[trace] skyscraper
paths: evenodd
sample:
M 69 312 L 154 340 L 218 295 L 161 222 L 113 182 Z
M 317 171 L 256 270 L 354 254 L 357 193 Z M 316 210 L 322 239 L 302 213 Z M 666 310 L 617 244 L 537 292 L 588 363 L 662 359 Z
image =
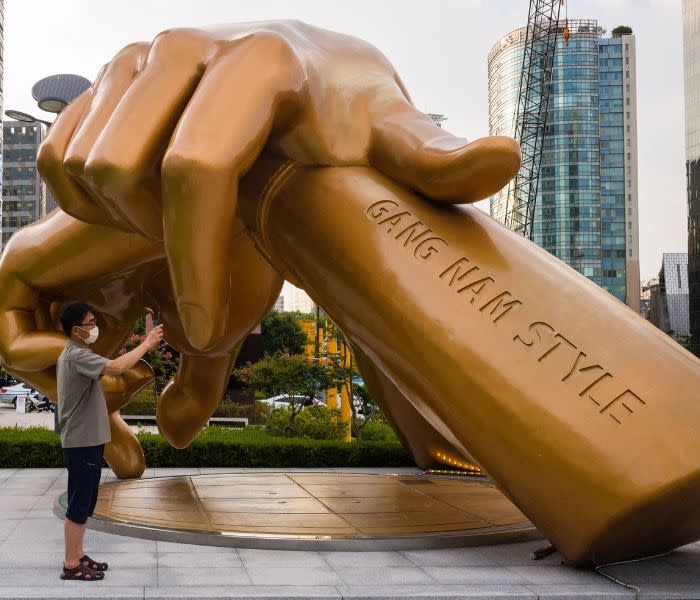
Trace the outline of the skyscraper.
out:
M 690 351 L 700 357 L 700 0 L 683 0 L 684 89 L 685 101 L 686 163 L 688 212 L 688 260 Z
M 689 316 L 688 293 L 688 253 L 664 253 L 661 267 L 657 278 L 652 279 L 643 286 L 643 291 L 648 292 L 647 309 L 644 316 L 657 327 L 687 348 L 689 347 Z
M 287 281 L 285 281 L 282 289 L 283 303 L 283 310 L 289 312 L 298 311 L 306 313 L 311 313 L 315 311 L 315 303 L 303 289 L 295 287 L 294 285 Z
M 607 38 L 595 19 L 568 20 L 571 35 L 567 45 L 563 35 L 559 35 L 554 61 L 553 85 L 549 102 L 533 228 L 533 241 L 577 270 L 638 312 L 640 299 L 637 195 L 635 38 L 627 28 L 617 29 Z M 522 27 L 507 34 L 496 43 L 488 56 L 490 134 L 513 136 L 526 30 Z M 491 198 L 491 215 L 502 220 L 506 209 L 508 188 Z
M 4 139 L 2 181 L 2 207 L 0 211 L 2 234 L 0 241 L 0 250 L 3 249 L 10 237 L 16 230 L 37 220 L 46 214 L 47 189 L 36 168 L 36 158 L 39 146 L 46 132 L 45 126 L 38 122 L 3 121 L 3 133 Z

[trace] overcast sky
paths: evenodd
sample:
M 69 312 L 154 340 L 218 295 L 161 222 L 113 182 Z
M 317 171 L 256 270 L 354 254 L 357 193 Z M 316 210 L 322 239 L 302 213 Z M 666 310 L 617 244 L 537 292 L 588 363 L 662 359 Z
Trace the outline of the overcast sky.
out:
M 505 33 L 525 23 L 529 0 L 261 0 L 251 1 L 220 0 L 5 0 L 5 36 L 4 69 L 5 107 L 43 115 L 30 96 L 31 85 L 43 76 L 58 73 L 77 73 L 92 80 L 101 66 L 127 43 L 152 39 L 159 31 L 172 27 L 267 19 L 294 18 L 361 38 L 377 46 L 393 63 L 420 110 L 447 114 L 446 129 L 471 140 L 488 134 L 486 58 L 491 47 Z M 681 0 L 567 0 L 569 18 L 596 18 L 607 31 L 620 24 L 632 26 L 637 38 L 638 116 L 641 278 L 658 273 L 662 252 L 687 251 L 683 98 Z

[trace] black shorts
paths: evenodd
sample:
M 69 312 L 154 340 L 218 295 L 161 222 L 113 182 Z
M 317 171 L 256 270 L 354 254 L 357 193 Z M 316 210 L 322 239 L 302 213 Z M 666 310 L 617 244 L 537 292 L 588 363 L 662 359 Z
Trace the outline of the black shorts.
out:
M 89 516 L 92 516 L 97 501 L 99 482 L 100 484 L 104 444 L 94 446 L 62 448 L 68 472 L 68 483 L 67 494 L 68 502 L 66 517 L 75 523 L 84 524 Z

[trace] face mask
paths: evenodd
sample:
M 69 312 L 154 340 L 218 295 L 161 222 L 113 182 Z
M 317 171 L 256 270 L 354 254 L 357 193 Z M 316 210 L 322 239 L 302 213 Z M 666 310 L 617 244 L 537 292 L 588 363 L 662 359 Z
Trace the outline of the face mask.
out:
M 96 326 L 88 332 L 88 337 L 84 339 L 83 338 L 83 342 L 88 345 L 90 345 L 97 341 L 99 334 L 99 328 L 100 327 Z

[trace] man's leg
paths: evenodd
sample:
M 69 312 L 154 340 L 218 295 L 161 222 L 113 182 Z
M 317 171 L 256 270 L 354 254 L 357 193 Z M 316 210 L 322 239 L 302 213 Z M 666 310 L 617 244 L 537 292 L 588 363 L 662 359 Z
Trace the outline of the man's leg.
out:
M 68 471 L 67 508 L 64 523 L 64 567 L 69 568 L 75 567 L 81 562 L 84 532 L 86 528 L 87 508 L 86 503 L 90 501 L 89 490 L 85 487 L 93 482 L 89 479 L 91 472 L 86 469 L 86 448 L 78 447 L 74 448 L 63 448 Z
M 92 517 L 99 493 L 99 488 L 102 472 L 102 465 L 105 445 L 102 444 L 93 448 L 93 455 L 94 463 L 98 466 L 94 472 L 91 481 L 91 497 L 88 509 L 88 517 Z M 81 538 L 79 559 L 86 555 L 83 545 L 83 537 Z
M 83 546 L 83 540 L 86 527 L 86 523 L 81 524 L 73 522 L 67 516 L 64 520 L 65 553 L 64 562 L 64 566 L 68 568 L 75 568 L 79 563 L 81 557 L 85 554 L 82 550 Z

